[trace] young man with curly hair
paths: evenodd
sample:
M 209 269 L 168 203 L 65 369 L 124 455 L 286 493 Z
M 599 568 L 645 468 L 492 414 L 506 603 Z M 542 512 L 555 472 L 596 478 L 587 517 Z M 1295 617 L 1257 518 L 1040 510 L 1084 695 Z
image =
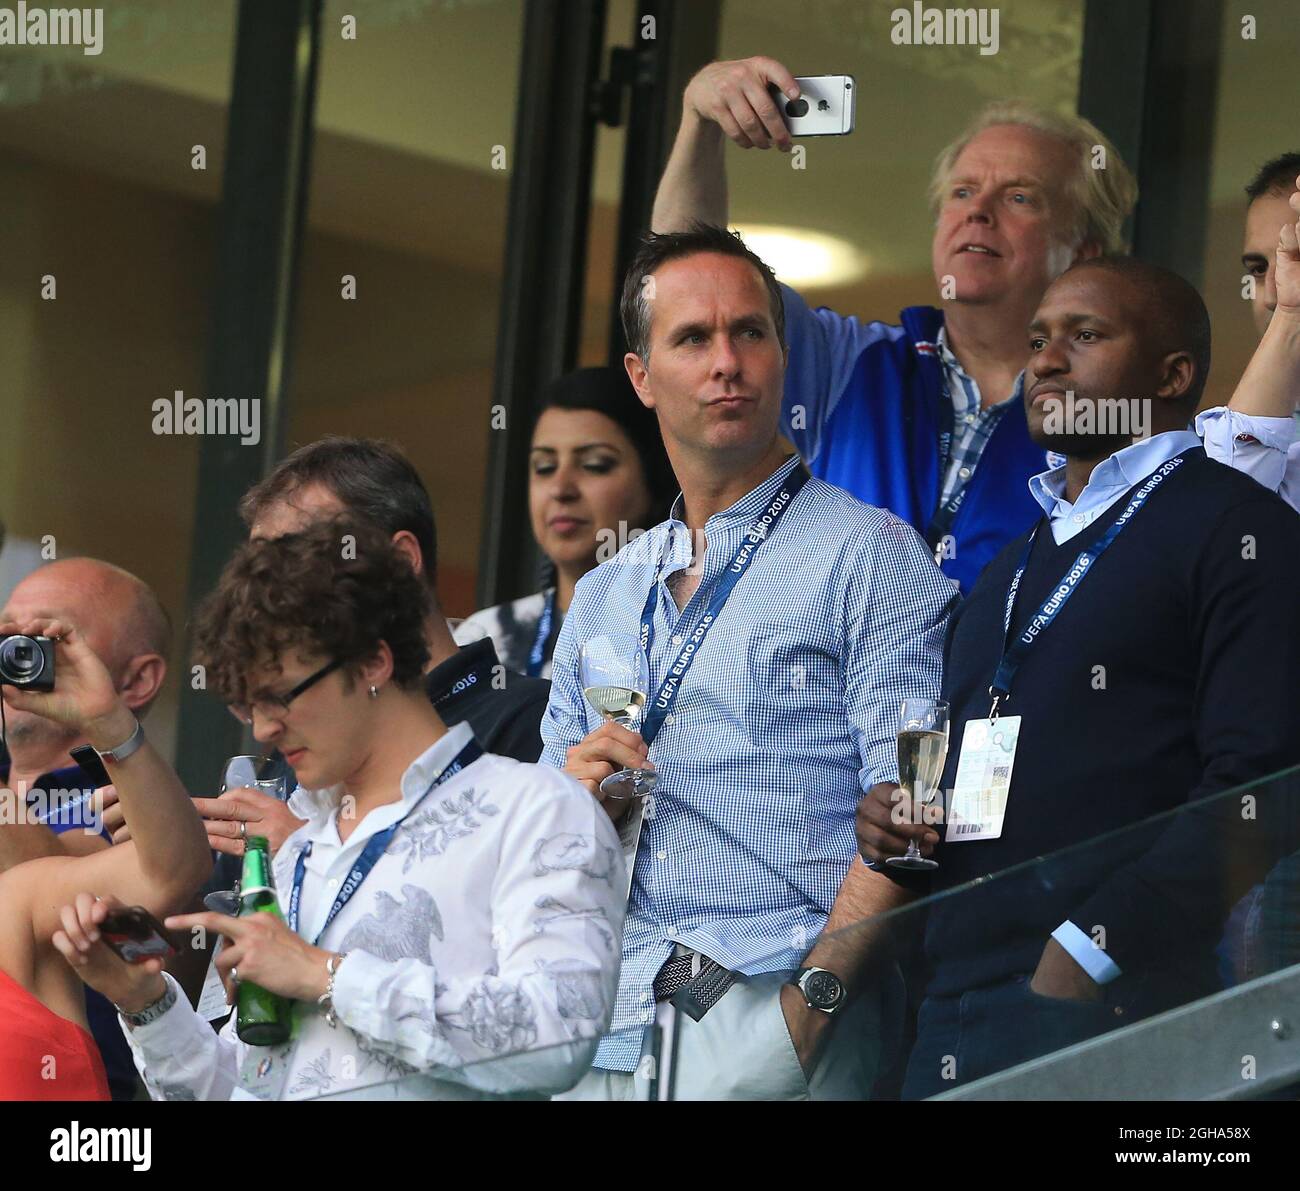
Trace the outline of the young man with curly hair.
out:
M 309 818 L 276 852 L 273 871 L 284 918 L 200 913 L 167 919 L 174 931 L 205 930 L 226 938 L 216 966 L 232 992 L 241 979 L 294 1001 L 298 1029 L 284 1047 L 254 1047 L 239 1040 L 234 1020 L 215 1035 L 155 963 L 127 966 L 93 938 L 107 904 L 80 897 L 62 913 L 80 975 L 120 1007 L 141 1074 L 156 1099 L 305 1098 L 458 1099 L 555 1092 L 578 1081 L 609 1021 L 617 975 L 624 881 L 616 834 L 605 814 L 576 782 L 552 769 L 483 752 L 467 723 L 449 729 L 425 695 L 427 589 L 387 534 L 366 523 L 328 522 L 273 540 L 252 540 L 237 552 L 199 614 L 196 643 L 210 683 L 265 748 L 279 748 L 298 773 Z

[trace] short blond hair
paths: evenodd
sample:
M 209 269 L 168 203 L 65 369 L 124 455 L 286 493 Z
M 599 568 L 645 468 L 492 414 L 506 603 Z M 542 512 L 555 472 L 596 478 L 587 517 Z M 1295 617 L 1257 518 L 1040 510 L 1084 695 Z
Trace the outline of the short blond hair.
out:
M 961 135 L 943 149 L 936 159 L 930 186 L 930 201 L 936 214 L 947 191 L 947 183 L 958 156 L 976 135 L 988 128 L 1001 125 L 1013 125 L 1031 128 L 1065 142 L 1078 156 L 1078 169 L 1066 188 L 1075 214 L 1074 234 L 1077 242 L 1093 239 L 1106 255 L 1127 252 L 1122 226 L 1136 204 L 1138 189 L 1134 176 L 1108 138 L 1091 122 L 1077 115 L 1064 115 L 1021 101 L 996 101 L 983 109 Z M 1106 168 L 1093 168 L 1092 159 L 1096 147 L 1104 149 Z

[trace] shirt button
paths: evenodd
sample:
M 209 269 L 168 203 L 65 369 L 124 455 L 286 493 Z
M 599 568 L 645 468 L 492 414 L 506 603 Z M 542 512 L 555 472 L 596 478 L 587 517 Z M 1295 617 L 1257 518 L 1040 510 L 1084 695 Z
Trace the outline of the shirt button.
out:
M 643 1024 L 648 1024 L 651 1019 L 649 1013 L 644 1012 L 640 1015 L 640 1019 Z
M 975 415 L 971 414 L 966 414 L 963 421 L 967 424 L 973 424 L 975 421 Z
M 961 479 L 968 479 L 971 473 L 969 468 L 963 467 L 959 469 L 959 475 Z
M 665 723 L 670 724 L 675 722 L 675 713 L 668 713 L 665 717 Z
M 328 882 L 328 888 L 333 889 L 337 888 L 339 883 L 337 879 L 330 879 Z
M 675 635 L 672 639 L 674 644 L 678 644 L 679 645 L 683 643 L 684 637 L 680 635 Z
M 667 852 L 664 850 L 660 850 L 656 853 L 657 859 L 661 860 L 666 860 L 667 856 Z
M 1077 524 L 1081 524 L 1084 522 L 1085 518 L 1082 514 L 1075 514 L 1072 518 L 1073 522 Z

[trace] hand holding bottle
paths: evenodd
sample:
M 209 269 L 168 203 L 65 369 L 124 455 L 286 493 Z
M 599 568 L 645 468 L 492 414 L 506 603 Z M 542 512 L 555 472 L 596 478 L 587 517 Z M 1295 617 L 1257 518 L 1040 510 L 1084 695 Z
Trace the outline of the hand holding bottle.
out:
M 277 916 L 264 912 L 235 918 L 208 911 L 166 918 L 165 923 L 169 930 L 188 931 L 197 928 L 223 936 L 226 942 L 216 960 L 216 966 L 227 988 L 228 1000 L 233 1004 L 236 990 L 231 983 L 231 972 L 237 970 L 237 981 L 254 983 L 271 993 L 294 1000 L 315 1002 L 325 991 L 328 983 L 327 961 L 334 953 L 313 946 L 294 932 Z

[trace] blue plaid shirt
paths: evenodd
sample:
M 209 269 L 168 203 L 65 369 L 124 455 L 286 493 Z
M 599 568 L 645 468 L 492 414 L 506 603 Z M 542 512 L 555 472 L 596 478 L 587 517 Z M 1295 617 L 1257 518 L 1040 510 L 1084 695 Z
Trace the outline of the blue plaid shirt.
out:
M 987 408 L 981 406 L 982 399 L 978 385 L 965 371 L 946 343 L 946 328 L 940 328 L 936 340 L 948 393 L 953 405 L 954 416 L 952 446 L 947 470 L 943 478 L 938 508 L 945 507 L 968 482 L 995 428 L 1006 410 L 1023 399 L 1024 371 L 1018 375 L 1010 397 Z
M 816 940 L 856 851 L 855 806 L 872 783 L 897 779 L 896 736 L 899 705 L 904 696 L 939 697 L 944 629 L 956 588 L 936 567 L 918 533 L 899 519 L 813 477 L 798 493 L 737 584 L 686 675 L 674 708 L 650 748 L 658 773 L 654 816 L 643 826 L 624 934 L 621 976 L 611 1031 L 597 1052 L 596 1067 L 632 1072 L 637 1063 L 645 1025 L 653 1018 L 652 980 L 678 942 L 746 975 L 794 970 Z M 555 649 L 551 697 L 542 723 L 543 761 L 562 768 L 568 750 L 601 724 L 601 718 L 584 702 L 577 659 L 582 642 L 609 631 L 636 634 L 648 592 L 657 589 L 650 668 L 651 698 L 749 528 L 798 462 L 793 458 L 756 489 L 705 523 L 707 547 L 700 587 L 680 614 L 664 579 L 691 563 L 692 550 L 679 499 L 671 517 L 580 580 Z

